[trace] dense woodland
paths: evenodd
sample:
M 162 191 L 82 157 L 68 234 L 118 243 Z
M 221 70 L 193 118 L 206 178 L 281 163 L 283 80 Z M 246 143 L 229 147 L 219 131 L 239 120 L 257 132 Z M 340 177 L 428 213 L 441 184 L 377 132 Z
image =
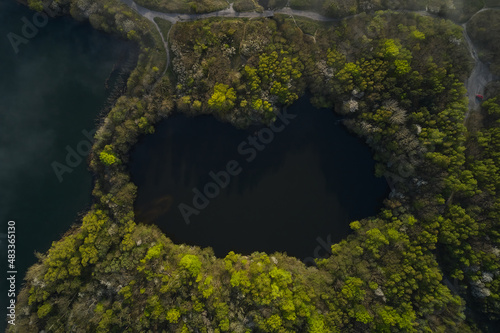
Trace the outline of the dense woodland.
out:
M 94 27 L 134 40 L 141 49 L 138 65 L 128 80 L 127 93 L 119 98 L 97 131 L 89 166 L 96 176 L 93 208 L 58 241 L 29 270 L 17 302 L 16 326 L 10 327 L 10 332 L 281 332 L 460 332 L 489 331 L 486 323 L 500 319 L 500 229 L 500 90 L 496 83 L 490 86 L 481 110 L 470 117 L 466 127 L 467 101 L 463 84 L 473 66 L 460 26 L 451 21 L 414 14 L 387 11 L 365 14 L 327 25 L 283 16 L 259 20 L 223 19 L 178 23 L 170 32 L 172 63 L 165 76 L 166 54 L 157 28 L 116 0 L 95 1 L 57 0 L 50 7 L 79 19 L 88 19 Z M 289 105 L 308 91 L 315 105 L 331 107 L 345 116 L 344 124 L 367 141 L 377 159 L 376 175 L 388 177 L 394 188 L 379 215 L 351 223 L 352 235 L 332 247 L 332 255 L 310 267 L 284 254 L 255 253 L 245 256 L 230 252 L 225 258 L 216 258 L 211 249 L 174 244 L 154 226 L 142 224 L 134 219 L 133 204 L 137 191 L 127 172 L 128 152 L 139 136 L 153 132 L 155 123 L 176 109 L 191 114 L 210 114 L 241 127 L 258 122 L 269 124 L 283 106 Z M 164 35 L 170 26 L 160 21 Z M 40 2 L 30 0 L 34 9 Z

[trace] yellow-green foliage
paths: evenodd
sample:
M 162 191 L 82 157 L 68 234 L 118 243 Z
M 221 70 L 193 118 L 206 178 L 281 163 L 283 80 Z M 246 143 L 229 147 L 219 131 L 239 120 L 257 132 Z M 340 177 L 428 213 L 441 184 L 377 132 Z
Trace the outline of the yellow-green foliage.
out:
M 44 8 L 42 0 L 28 0 L 28 4 L 30 8 L 31 9 L 40 12 L 44 10 Z
M 323 317 L 317 314 L 313 314 L 308 320 L 308 332 L 311 333 L 331 333 L 325 325 L 323 318 Z M 332 331 L 336 333 L 336 330 Z
M 119 158 L 117 158 L 113 151 L 113 147 L 110 145 L 106 145 L 104 149 L 99 155 L 100 160 L 105 164 L 103 165 L 109 166 L 114 164 L 118 164 L 121 162 Z
M 90 264 L 94 264 L 98 259 L 98 251 L 96 247 L 96 242 L 100 232 L 104 226 L 108 224 L 109 220 L 108 216 L 100 210 L 90 212 L 83 218 L 82 229 L 82 233 L 78 236 L 84 239 L 83 244 L 79 247 L 79 251 L 81 255 L 81 262 L 83 266 Z M 105 236 L 101 234 L 101 237 L 105 237 Z
M 181 315 L 179 311 L 180 310 L 175 309 L 171 309 L 167 311 L 166 317 L 167 321 L 171 323 L 177 323 Z
M 46 303 L 39 307 L 37 311 L 38 318 L 40 318 L 40 319 L 48 315 L 50 312 L 52 308 L 52 305 Z
M 179 263 L 179 266 L 187 270 L 192 277 L 196 277 L 200 273 L 201 267 L 201 262 L 199 258 L 195 255 L 188 254 L 184 256 L 183 256 Z
M 161 256 L 161 253 L 163 249 L 163 244 L 161 243 L 159 243 L 155 245 L 148 249 L 146 256 L 142 259 L 141 258 L 141 263 L 144 263 L 154 258 L 157 258 Z
M 389 39 L 385 41 L 384 46 L 385 46 L 384 55 L 390 57 L 395 57 L 398 55 L 399 55 L 400 50 L 393 39 Z
M 48 268 L 44 278 L 47 283 L 54 282 L 57 280 L 64 280 L 75 276 L 79 276 L 81 272 L 81 262 L 78 250 L 78 244 L 80 243 L 76 236 L 70 235 L 60 241 L 54 242 L 48 253 L 47 259 L 45 263 Z
M 410 64 L 409 64 L 407 60 L 401 59 L 396 59 L 394 63 L 396 67 L 396 73 L 400 75 L 406 74 L 410 72 L 411 70 Z
M 234 107 L 234 103 L 236 99 L 236 95 L 234 89 L 229 87 L 230 86 L 220 83 L 219 83 L 214 86 L 214 91 L 211 97 L 208 101 L 208 105 L 215 110 L 221 112 L 229 111 Z
M 274 51 L 269 54 L 263 54 L 259 56 L 259 61 L 256 68 L 246 65 L 243 70 L 243 75 L 246 79 L 247 83 L 247 88 L 251 96 L 249 99 L 244 99 L 240 104 L 241 108 L 249 105 L 253 110 L 262 111 L 265 113 L 270 114 L 274 109 L 270 102 L 261 98 L 263 91 L 269 91 L 270 94 L 276 96 L 280 104 L 289 105 L 298 99 L 298 94 L 292 90 L 293 83 L 297 81 L 302 75 L 303 66 L 299 59 L 290 57 L 287 51 L 279 50 L 281 51 Z
M 424 40 L 425 38 L 425 34 L 423 32 L 416 30 L 415 29 L 412 33 L 412 35 L 415 39 L 420 40 Z

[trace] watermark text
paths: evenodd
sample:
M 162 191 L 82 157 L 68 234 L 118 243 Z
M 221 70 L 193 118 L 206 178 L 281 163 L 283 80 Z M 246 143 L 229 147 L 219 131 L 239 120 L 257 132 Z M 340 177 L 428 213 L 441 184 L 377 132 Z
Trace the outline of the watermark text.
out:
M 7 322 L 11 325 L 15 325 L 15 318 L 16 312 L 15 308 L 16 296 L 16 276 L 17 272 L 16 265 L 16 236 L 15 221 L 8 221 L 7 240 L 7 258 L 8 264 L 7 277 L 8 285 L 7 296 L 9 300 L 7 310 Z

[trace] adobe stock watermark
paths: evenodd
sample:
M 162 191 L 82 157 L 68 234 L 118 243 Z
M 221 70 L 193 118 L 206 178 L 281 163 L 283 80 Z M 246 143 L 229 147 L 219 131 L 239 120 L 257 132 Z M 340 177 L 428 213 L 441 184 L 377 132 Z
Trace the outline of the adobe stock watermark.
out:
M 210 171 L 209 176 L 213 181 L 205 184 L 201 189 L 195 188 L 192 190 L 194 194 L 191 205 L 184 203 L 179 203 L 178 208 L 186 224 L 190 225 L 190 219 L 192 215 L 197 215 L 210 204 L 210 200 L 214 199 L 221 193 L 221 189 L 225 188 L 230 184 L 232 177 L 239 175 L 243 170 L 241 163 L 236 160 L 229 160 L 225 169 L 217 172 Z M 259 130 L 256 134 L 248 136 L 246 140 L 240 143 L 237 148 L 238 153 L 242 156 L 247 163 L 254 161 L 259 152 L 263 151 L 274 139 L 276 133 L 282 132 L 292 119 L 296 118 L 296 115 L 288 114 L 285 109 L 282 113 L 276 112 L 276 121 L 268 127 Z M 279 119 L 280 124 L 277 124 Z
M 316 265 L 315 259 L 325 259 L 329 257 L 332 253 L 331 247 L 335 244 L 335 243 L 331 241 L 331 234 L 327 235 L 326 240 L 324 240 L 320 237 L 316 237 L 316 241 L 318 244 L 314 250 L 313 255 L 313 257 L 308 257 L 301 261 L 307 265 Z M 320 253 L 323 252 L 323 254 Z
M 49 15 L 54 16 L 57 14 L 51 10 L 48 5 L 43 5 L 44 12 L 35 12 L 30 20 L 26 17 L 21 17 L 22 26 L 19 33 L 9 32 L 6 37 L 7 37 L 12 47 L 15 54 L 17 54 L 20 52 L 19 47 L 23 44 L 28 44 L 31 39 L 35 38 L 38 34 L 40 29 L 44 27 L 48 24 L 49 20 Z
M 65 164 L 61 163 L 57 161 L 53 161 L 51 164 L 53 171 L 61 184 L 63 180 L 63 175 L 66 173 L 72 173 L 74 169 L 80 165 L 88 155 L 92 148 L 93 137 L 96 131 L 95 129 L 90 131 L 84 130 L 81 132 L 86 139 L 79 141 L 75 148 L 73 148 L 68 145 L 65 148 L 67 153 L 65 159 Z

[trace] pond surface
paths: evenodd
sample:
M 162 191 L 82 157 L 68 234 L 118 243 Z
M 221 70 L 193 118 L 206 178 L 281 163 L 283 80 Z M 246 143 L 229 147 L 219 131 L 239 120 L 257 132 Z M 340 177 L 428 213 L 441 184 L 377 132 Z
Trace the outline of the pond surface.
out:
M 84 131 L 91 132 L 96 126 L 96 121 L 109 96 L 117 86 L 121 64 L 134 61 L 126 58 L 135 56 L 135 46 L 95 30 L 88 24 L 78 23 L 68 17 L 51 19 L 28 39 L 23 36 L 23 28 L 26 20 L 32 23 L 34 12 L 12 0 L 1 0 L 0 5 L 0 220 L 0 258 L 1 262 L 0 303 L 0 331 L 4 331 L 6 305 L 8 301 L 5 280 L 7 246 L 6 242 L 7 222 L 13 219 L 16 223 L 16 285 L 19 292 L 27 268 L 36 261 L 34 251 L 45 252 L 77 219 L 78 213 L 90 206 L 92 178 L 87 169 L 86 152 L 91 143 Z M 8 37 L 10 32 L 28 41 L 19 45 L 17 54 Z M 58 168 L 69 167 L 58 177 L 54 169 L 54 162 L 60 163 Z M 67 162 L 68 149 L 73 150 L 75 155 Z
M 132 152 L 131 171 L 133 180 L 138 187 L 138 196 L 135 209 L 137 222 L 157 224 L 174 242 L 213 248 L 216 255 L 222 257 L 232 250 L 246 255 L 255 251 L 286 252 L 303 260 L 311 261 L 311 257 L 324 256 L 330 245 L 344 238 L 349 232 L 349 222 L 376 214 L 388 192 L 386 180 L 374 177 L 374 163 L 370 149 L 358 138 L 349 133 L 333 110 L 315 109 L 304 97 L 288 109 L 289 119 L 277 120 L 273 130 L 260 128 L 241 130 L 208 116 L 188 117 L 178 113 L 159 123 L 155 134 L 144 137 Z

